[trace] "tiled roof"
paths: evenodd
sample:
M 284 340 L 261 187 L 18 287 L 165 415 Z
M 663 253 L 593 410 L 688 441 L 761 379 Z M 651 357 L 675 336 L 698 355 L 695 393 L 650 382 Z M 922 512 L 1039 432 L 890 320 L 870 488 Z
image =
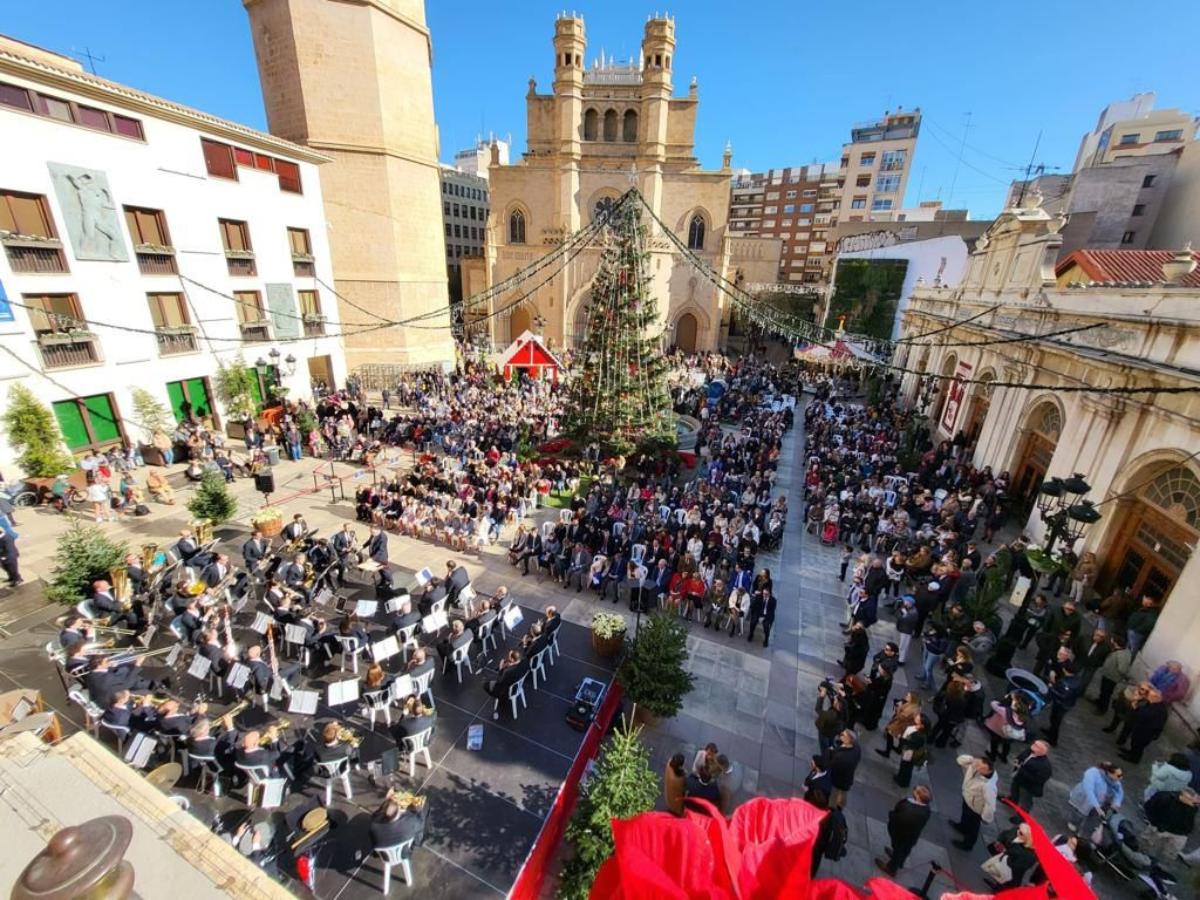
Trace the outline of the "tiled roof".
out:
M 1160 283 L 1164 281 L 1163 265 L 1169 262 L 1178 251 L 1166 250 L 1116 250 L 1082 249 L 1073 252 L 1056 264 L 1056 275 L 1061 275 L 1073 265 L 1078 265 L 1093 283 L 1099 284 Z M 1200 288 L 1200 265 L 1176 285 L 1181 287 Z M 1194 253 L 1192 257 L 1200 263 L 1200 253 Z

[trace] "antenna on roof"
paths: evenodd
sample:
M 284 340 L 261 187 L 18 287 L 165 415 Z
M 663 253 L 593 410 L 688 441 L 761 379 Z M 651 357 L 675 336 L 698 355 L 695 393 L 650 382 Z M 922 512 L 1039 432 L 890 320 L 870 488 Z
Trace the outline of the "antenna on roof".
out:
M 84 47 L 79 56 L 86 59 L 89 67 L 93 75 L 97 75 L 95 62 L 106 62 L 106 58 L 102 56 L 97 56 L 92 53 L 88 47 Z

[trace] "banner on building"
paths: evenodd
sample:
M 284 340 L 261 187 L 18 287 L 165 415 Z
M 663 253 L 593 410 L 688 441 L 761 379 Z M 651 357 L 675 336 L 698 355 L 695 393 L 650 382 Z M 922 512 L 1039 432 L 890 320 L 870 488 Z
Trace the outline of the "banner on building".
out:
M 964 381 L 970 378 L 973 367 L 970 363 L 959 361 L 954 379 L 949 383 L 947 398 L 940 427 L 946 434 L 952 436 L 954 425 L 959 413 L 965 395 L 966 387 Z
M 288 283 L 267 283 L 265 286 L 268 310 L 271 318 L 273 335 L 278 340 L 300 337 L 300 321 L 297 316 L 292 285 Z
M 2 282 L 0 282 L 0 322 L 14 322 L 15 318 L 10 305 L 8 302 L 6 293 Z

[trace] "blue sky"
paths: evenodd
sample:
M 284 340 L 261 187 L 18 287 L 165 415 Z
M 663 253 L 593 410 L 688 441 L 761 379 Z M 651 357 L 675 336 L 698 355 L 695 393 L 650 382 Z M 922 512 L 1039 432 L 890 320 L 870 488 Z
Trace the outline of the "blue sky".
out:
M 666 8 L 677 24 L 676 91 L 683 94 L 692 74 L 698 78 L 701 102 L 695 149 L 703 165 L 716 167 L 727 138 L 734 144 L 734 165 L 755 170 L 836 159 L 851 124 L 898 106 L 922 108 L 925 118 L 906 203 L 938 197 L 981 218 L 998 212 L 1009 179 L 1028 162 L 1039 130 L 1044 131 L 1036 160 L 1069 172 L 1081 134 L 1092 127 L 1104 104 L 1147 89 L 1158 93 L 1157 107 L 1178 107 L 1200 115 L 1200 2 L 1145 0 L 1135 5 L 1110 0 L 986 3 L 937 2 L 824 4 L 769 0 L 742 4 L 701 0 L 665 5 L 665 0 L 578 2 L 587 24 L 589 61 L 601 50 L 623 57 L 637 52 L 646 15 Z M 239 0 L 111 0 L 44 0 L 40 3 L 5 4 L 0 32 L 65 53 L 100 55 L 99 74 L 253 126 L 266 127 L 246 14 Z M 563 1 L 425 0 L 434 42 L 434 93 L 444 159 L 482 133 L 512 134 L 517 150 L 524 147 L 525 90 L 531 74 L 547 92 L 552 78 L 552 25 Z

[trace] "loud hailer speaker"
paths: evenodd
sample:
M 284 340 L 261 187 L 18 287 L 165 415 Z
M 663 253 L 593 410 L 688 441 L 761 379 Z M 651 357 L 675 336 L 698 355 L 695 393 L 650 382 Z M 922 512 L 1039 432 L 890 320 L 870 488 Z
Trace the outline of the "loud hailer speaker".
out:
M 275 492 L 275 481 L 273 472 L 269 470 L 257 473 L 254 476 L 255 482 L 255 490 L 261 493 L 271 494 Z

